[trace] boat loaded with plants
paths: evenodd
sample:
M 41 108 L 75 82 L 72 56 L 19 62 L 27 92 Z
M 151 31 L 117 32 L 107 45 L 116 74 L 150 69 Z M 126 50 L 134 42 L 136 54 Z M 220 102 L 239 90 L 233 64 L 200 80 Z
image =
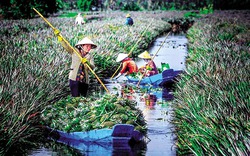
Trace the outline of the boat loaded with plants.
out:
M 65 100 L 61 100 L 52 105 L 46 107 L 42 114 L 43 120 L 44 121 L 43 125 L 47 125 L 46 131 L 47 131 L 49 137 L 59 141 L 68 143 L 72 141 L 75 142 L 87 142 L 98 145 L 99 141 L 105 144 L 112 144 L 116 141 L 121 141 L 125 144 L 128 144 L 129 141 L 133 141 L 137 142 L 141 141 L 146 134 L 147 128 L 142 112 L 136 108 L 136 102 L 131 100 L 127 99 L 120 98 L 115 95 L 109 94 L 105 94 L 101 99 L 97 98 L 92 99 L 81 97 L 69 98 Z

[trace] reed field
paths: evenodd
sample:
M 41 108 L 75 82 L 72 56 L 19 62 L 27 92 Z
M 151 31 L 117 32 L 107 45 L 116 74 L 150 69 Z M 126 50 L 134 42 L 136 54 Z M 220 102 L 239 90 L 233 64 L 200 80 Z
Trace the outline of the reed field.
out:
M 171 106 L 174 108 L 173 121 L 176 128 L 178 155 L 249 155 L 250 143 L 250 127 L 249 116 L 250 112 L 249 93 L 249 11 L 229 11 L 227 12 L 216 12 L 196 18 L 194 26 L 186 33 L 189 41 L 187 64 L 187 70 L 180 78 L 177 84 L 176 98 Z M 99 117 L 86 120 L 111 120 L 110 109 L 116 109 L 110 102 L 118 103 L 122 106 L 129 105 L 133 108 L 134 102 L 115 97 L 99 96 L 99 90 L 95 89 L 89 99 L 75 99 L 70 97 L 68 78 L 71 57 L 63 48 L 54 35 L 52 30 L 40 17 L 27 20 L 1 20 L 0 24 L 1 28 L 0 47 L 1 51 L 0 60 L 1 65 L 0 72 L 0 155 L 7 155 L 14 151 L 18 151 L 18 155 L 25 154 L 27 148 L 39 146 L 43 141 L 41 127 L 45 124 L 50 124 L 56 128 L 63 125 L 62 129 L 67 131 L 76 130 L 65 123 L 61 124 L 50 120 L 65 115 L 61 112 L 77 112 L 66 115 L 63 121 L 73 116 L 74 122 L 80 123 L 77 110 L 82 107 L 82 112 L 86 107 L 81 104 L 85 102 L 93 106 L 102 106 L 97 112 L 108 115 L 102 119 L 97 114 L 91 114 Z M 86 24 L 82 26 L 74 26 L 74 18 L 64 17 L 51 17 L 47 18 L 55 28 L 59 29 L 62 35 L 73 46 L 84 37 L 89 37 L 98 47 L 92 50 L 95 60 L 96 67 L 94 71 L 101 79 L 111 77 L 119 65 L 115 60 L 119 52 L 131 53 L 131 57 L 137 58 L 138 54 L 148 49 L 150 45 L 157 37 L 165 34 L 171 30 L 171 26 L 167 21 L 176 18 L 182 18 L 185 12 L 171 11 L 158 11 L 130 12 L 134 21 L 134 25 L 130 27 L 124 25 L 125 21 L 125 12 L 113 11 L 115 12 L 100 12 L 96 15 L 85 15 Z M 96 122 L 96 126 L 77 127 L 82 130 L 106 126 Z M 131 116 L 123 116 L 121 122 L 131 119 L 136 121 L 132 111 Z M 91 76 L 91 86 L 99 83 L 92 73 Z M 140 114 L 140 120 L 134 123 L 141 127 L 145 126 Z M 67 111 L 62 110 L 60 103 L 65 106 L 70 105 L 66 107 Z M 93 109 L 90 105 L 87 109 Z M 99 84 L 99 88 L 103 87 Z
M 216 11 L 213 14 L 207 15 L 197 21 L 189 30 L 187 34 L 189 42 L 188 48 L 189 56 L 187 59 L 187 69 L 179 80 L 175 94 L 175 99 L 172 106 L 175 109 L 173 121 L 176 127 L 178 154 L 181 155 L 233 155 L 246 156 L 250 154 L 250 98 L 249 94 L 250 78 L 250 55 L 249 51 L 250 39 L 250 11 L 226 11 L 222 12 Z

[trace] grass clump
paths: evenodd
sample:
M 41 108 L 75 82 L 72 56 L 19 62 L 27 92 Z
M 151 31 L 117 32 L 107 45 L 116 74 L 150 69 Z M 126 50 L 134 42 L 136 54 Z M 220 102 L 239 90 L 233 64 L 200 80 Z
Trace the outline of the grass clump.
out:
M 227 15 L 236 13 L 233 11 L 230 12 L 222 12 L 209 15 L 204 18 L 199 19 L 197 23 L 188 31 L 189 47 L 189 57 L 187 60 L 187 70 L 181 77 L 177 85 L 178 90 L 174 93 L 176 98 L 172 105 L 175 109 L 173 122 L 176 127 L 178 154 L 183 155 L 191 154 L 192 155 L 249 155 L 250 139 L 250 103 L 249 88 L 250 84 L 249 79 L 250 72 L 249 51 L 249 38 L 242 40 L 237 37 L 249 33 L 249 24 L 249 20 L 241 16 L 236 19 Z M 242 12 L 242 16 L 246 13 L 249 15 L 249 12 Z

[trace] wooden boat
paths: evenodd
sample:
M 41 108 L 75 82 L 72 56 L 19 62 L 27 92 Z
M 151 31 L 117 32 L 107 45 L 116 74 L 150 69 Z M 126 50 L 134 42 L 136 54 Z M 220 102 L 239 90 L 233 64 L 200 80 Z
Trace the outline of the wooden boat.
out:
M 171 81 L 173 81 L 173 80 L 176 76 L 182 72 L 181 70 L 175 71 L 172 69 L 168 69 L 166 70 L 165 70 L 161 73 L 154 75 L 153 76 L 145 77 L 140 81 L 140 85 L 143 85 L 150 84 L 154 86 L 158 86 L 164 83 Z M 139 79 L 128 76 L 127 75 L 128 82 L 133 83 L 138 83 L 139 81 Z
M 115 124 L 112 129 L 107 129 L 109 128 L 88 131 L 84 132 L 72 132 L 68 133 L 63 131 L 52 129 L 48 127 L 47 128 L 48 138 L 52 140 L 54 140 L 59 143 L 62 143 L 79 150 L 84 151 L 96 151 L 108 154 L 114 150 L 118 151 L 121 150 L 126 150 L 131 151 L 131 145 L 130 147 L 131 142 L 136 143 L 141 142 L 143 139 L 143 134 L 136 130 L 134 130 L 134 126 L 129 124 Z

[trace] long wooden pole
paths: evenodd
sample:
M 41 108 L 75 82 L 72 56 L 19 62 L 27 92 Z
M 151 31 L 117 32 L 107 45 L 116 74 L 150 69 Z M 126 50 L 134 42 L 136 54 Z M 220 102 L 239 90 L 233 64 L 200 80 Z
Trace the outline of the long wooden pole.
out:
M 90 71 L 94 74 L 97 79 L 101 84 L 107 92 L 108 94 L 109 92 L 109 91 L 100 79 L 91 68 L 87 63 L 81 62 L 84 63 L 85 67 L 86 65 Z M 82 56 L 80 55 L 78 51 L 76 51 L 76 49 L 72 47 L 68 41 L 60 34 L 59 35 L 66 44 L 76 53 L 78 57 L 82 60 Z M 43 15 L 34 8 L 33 9 L 46 23 L 55 31 L 56 29 L 47 19 L 43 17 Z
M 132 48 L 128 54 L 128 56 L 132 54 L 130 53 L 132 53 L 134 49 L 142 38 L 143 36 L 146 32 L 146 31 L 149 27 L 153 21 L 153 19 L 145 29 L 141 35 L 140 36 L 140 37 Z M 115 72 L 112 76 L 111 79 L 112 79 L 119 69 L 120 68 L 122 64 L 121 63 Z
M 128 54 L 128 56 L 132 54 L 130 53 L 132 53 L 134 49 L 142 38 L 143 36 L 146 32 L 149 27 L 153 21 L 152 19 L 151 21 L 147 27 L 146 27 L 144 31 L 141 35 L 139 39 L 138 39 L 136 43 L 132 48 Z
M 165 42 L 171 31 L 169 32 L 168 33 L 165 38 L 161 45 L 157 51 L 154 55 L 151 60 L 153 61 L 153 60 L 157 54 L 158 53 Z M 138 88 L 141 81 L 145 74 L 146 74 L 147 70 L 145 70 L 142 76 L 138 82 L 137 85 Z

